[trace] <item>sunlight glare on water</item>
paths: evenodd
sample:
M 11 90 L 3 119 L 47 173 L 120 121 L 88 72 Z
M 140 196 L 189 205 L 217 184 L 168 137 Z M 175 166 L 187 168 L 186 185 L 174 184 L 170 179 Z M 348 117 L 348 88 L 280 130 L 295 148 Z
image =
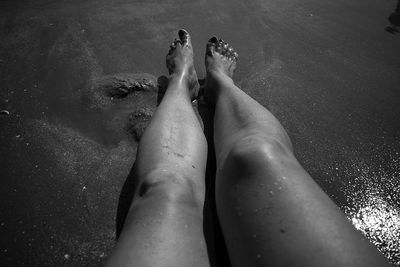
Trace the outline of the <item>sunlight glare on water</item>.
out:
M 400 245 L 400 213 L 398 209 L 390 205 L 382 198 L 378 196 L 370 196 L 363 205 L 357 211 L 349 216 L 354 226 L 364 234 L 373 244 L 377 246 L 380 251 L 393 262 L 398 265 L 400 265 L 400 253 L 398 252 Z

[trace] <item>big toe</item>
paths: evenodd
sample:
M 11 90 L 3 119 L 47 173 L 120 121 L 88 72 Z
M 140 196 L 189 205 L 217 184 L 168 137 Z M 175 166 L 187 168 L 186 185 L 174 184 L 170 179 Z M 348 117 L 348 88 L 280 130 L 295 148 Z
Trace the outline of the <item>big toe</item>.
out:
M 184 45 L 189 45 L 187 46 L 191 47 L 191 39 L 190 35 L 186 30 L 182 29 L 180 29 L 178 33 L 179 38 L 183 46 Z
M 213 36 L 207 43 L 206 48 L 206 55 L 211 56 L 212 56 L 215 51 L 216 47 L 218 43 L 218 41 L 217 37 Z

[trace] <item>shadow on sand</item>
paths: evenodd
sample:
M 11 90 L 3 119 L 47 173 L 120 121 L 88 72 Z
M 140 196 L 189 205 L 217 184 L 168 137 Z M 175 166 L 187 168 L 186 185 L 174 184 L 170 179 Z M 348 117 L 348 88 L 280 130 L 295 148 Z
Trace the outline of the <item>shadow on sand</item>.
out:
M 388 18 L 390 25 L 385 28 L 386 31 L 392 34 L 395 34 L 400 32 L 400 0 L 398 0 L 398 2 L 394 12 L 390 14 L 390 15 Z

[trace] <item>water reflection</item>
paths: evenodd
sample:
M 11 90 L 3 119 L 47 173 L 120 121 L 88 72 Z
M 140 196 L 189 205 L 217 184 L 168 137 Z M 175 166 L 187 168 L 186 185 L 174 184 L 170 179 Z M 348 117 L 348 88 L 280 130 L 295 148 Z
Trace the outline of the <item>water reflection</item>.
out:
M 389 204 L 386 200 L 379 196 L 370 196 L 361 207 L 352 214 L 350 214 L 350 218 L 355 227 L 363 233 L 390 261 L 400 266 L 400 254 L 399 250 L 400 244 L 400 214 L 399 209 Z

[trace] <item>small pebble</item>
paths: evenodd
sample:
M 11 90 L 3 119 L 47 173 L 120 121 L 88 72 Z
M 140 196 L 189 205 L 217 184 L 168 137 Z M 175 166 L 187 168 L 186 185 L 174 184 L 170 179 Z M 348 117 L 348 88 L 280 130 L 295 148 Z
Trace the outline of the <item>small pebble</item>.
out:
M 69 254 L 65 254 L 64 257 L 67 261 L 70 257 L 70 255 Z

